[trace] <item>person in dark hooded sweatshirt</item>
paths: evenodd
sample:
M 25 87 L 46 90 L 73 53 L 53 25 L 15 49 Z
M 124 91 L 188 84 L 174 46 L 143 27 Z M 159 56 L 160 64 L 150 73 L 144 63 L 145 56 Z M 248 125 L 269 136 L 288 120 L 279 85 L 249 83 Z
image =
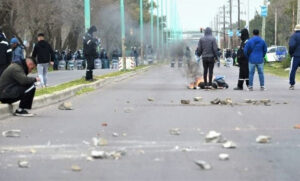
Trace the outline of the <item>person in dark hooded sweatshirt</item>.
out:
M 97 47 L 98 41 L 97 39 L 93 37 L 93 33 L 96 32 L 97 32 L 97 28 L 95 26 L 91 26 L 86 34 L 84 35 L 83 40 L 83 51 L 84 55 L 87 60 L 87 68 L 86 75 L 85 79 L 88 81 L 93 81 L 93 74 L 94 64 L 94 60 L 97 56 Z
M 300 65 L 300 24 L 297 24 L 294 30 L 295 32 L 291 37 L 289 41 L 289 53 L 292 58 L 291 63 L 291 67 L 289 79 L 290 79 L 290 90 L 294 90 L 296 88 L 294 88 L 296 81 L 295 83 L 295 78 L 297 70 Z
M 237 57 L 237 61 L 239 65 L 240 69 L 239 70 L 239 78 L 237 86 L 234 90 L 243 90 L 243 85 L 245 81 L 247 88 L 249 85 L 249 65 L 248 60 L 244 53 L 244 48 L 249 38 L 249 33 L 247 29 L 242 29 L 241 32 L 241 37 L 240 37 L 242 42 L 241 43 L 239 50 L 238 48 Z
M 215 61 L 216 60 L 218 59 L 218 47 L 216 42 L 216 38 L 212 36 L 212 29 L 208 27 L 207 27 L 205 31 L 205 36 L 200 39 L 198 45 L 198 55 L 199 57 L 202 56 L 204 72 L 204 79 L 205 87 L 207 88 L 211 88 L 212 86 L 213 72 Z M 209 70 L 209 79 L 207 82 L 207 76 Z
M 0 76 L 1 76 L 4 70 L 10 65 L 12 56 L 12 50 L 7 39 L 5 35 L 2 31 L 2 27 L 0 25 Z
M 41 81 L 40 80 L 41 85 L 43 88 L 47 86 L 47 75 L 49 66 L 49 62 L 52 66 L 54 63 L 55 55 L 53 50 L 49 43 L 45 41 L 43 33 L 39 33 L 38 36 L 38 42 L 35 46 L 32 55 L 33 58 L 37 58 L 37 67 L 38 75 Z

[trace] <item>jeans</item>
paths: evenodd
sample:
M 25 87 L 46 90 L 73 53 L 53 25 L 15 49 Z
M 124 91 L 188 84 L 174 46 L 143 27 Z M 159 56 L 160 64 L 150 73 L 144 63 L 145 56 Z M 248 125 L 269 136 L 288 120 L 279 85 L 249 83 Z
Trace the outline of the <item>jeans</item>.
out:
M 249 87 L 253 87 L 253 83 L 255 71 L 255 69 L 256 67 L 259 75 L 260 86 L 263 87 L 264 85 L 264 63 L 259 64 L 255 64 L 249 63 Z
M 291 67 L 289 79 L 290 79 L 290 85 L 294 86 L 295 84 L 295 78 L 297 70 L 300 64 L 300 57 L 293 57 L 291 63 Z
M 40 63 L 42 64 L 38 64 L 37 67 L 38 75 L 40 79 L 41 85 L 42 86 L 46 86 L 47 84 L 47 76 L 49 65 L 49 63 Z

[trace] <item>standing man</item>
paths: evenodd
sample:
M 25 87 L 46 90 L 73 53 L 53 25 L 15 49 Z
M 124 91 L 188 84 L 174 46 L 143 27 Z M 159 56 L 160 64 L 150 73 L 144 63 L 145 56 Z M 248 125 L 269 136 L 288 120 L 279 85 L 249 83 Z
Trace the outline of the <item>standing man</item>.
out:
M 24 60 L 24 55 L 23 48 L 20 44 L 18 39 L 15 37 L 13 38 L 12 38 L 10 42 L 12 49 L 12 61 L 13 63 L 20 62 L 23 60 Z
M 36 67 L 34 60 L 30 58 L 26 58 L 28 59 L 24 60 L 10 64 L 8 68 L 3 72 L 3 76 L 0 77 L 0 101 L 5 104 L 9 104 L 10 109 L 12 110 L 12 106 L 11 104 L 20 100 L 19 108 L 15 111 L 14 115 L 19 116 L 23 116 L 27 117 L 29 116 L 33 116 L 33 114 L 29 114 L 27 110 L 32 108 L 33 99 L 35 94 L 35 88 L 34 83 L 40 80 L 38 78 L 30 77 L 26 76 Z
M 290 90 L 294 90 L 295 80 L 296 73 L 298 68 L 300 65 L 300 24 L 296 25 L 296 26 L 294 30 L 295 32 L 291 37 L 289 43 L 289 53 L 292 58 L 291 64 L 290 77 L 289 76 L 290 82 Z
M 8 67 L 11 62 L 11 57 L 12 49 L 10 48 L 8 40 L 7 40 L 5 35 L 2 31 L 2 28 L 0 26 L 0 77 L 4 70 Z
M 47 85 L 47 76 L 49 65 L 50 62 L 52 66 L 54 63 L 53 64 L 55 57 L 54 52 L 52 48 L 49 43 L 45 41 L 43 33 L 39 33 L 38 36 L 38 42 L 35 46 L 32 55 L 33 58 L 37 58 L 37 67 L 38 75 L 41 81 L 41 85 L 44 89 Z
M 218 58 L 218 48 L 215 37 L 213 37 L 211 28 L 207 27 L 205 31 L 205 36 L 200 39 L 198 45 L 198 54 L 199 58 L 201 55 L 202 57 L 204 72 L 204 78 L 205 88 L 212 88 L 213 71 L 215 62 Z M 209 81 L 207 81 L 207 76 L 209 70 Z
M 94 64 L 94 60 L 97 56 L 97 45 L 98 41 L 97 39 L 93 37 L 93 33 L 96 32 L 97 32 L 97 28 L 95 26 L 91 26 L 86 34 L 84 35 L 83 40 L 83 51 L 84 55 L 87 60 L 87 66 L 86 75 L 85 79 L 88 81 L 93 81 L 93 74 Z
M 246 57 L 249 61 L 249 91 L 253 91 L 253 82 L 255 71 L 256 67 L 259 75 L 260 85 L 260 90 L 263 91 L 265 90 L 264 73 L 264 58 L 266 54 L 267 50 L 267 46 L 265 42 L 259 35 L 259 30 L 253 30 L 253 34 L 254 36 L 247 42 L 245 47 L 244 49 L 244 53 Z
M 239 78 L 237 86 L 234 90 L 243 90 L 243 85 L 245 81 L 247 88 L 249 85 L 249 63 L 247 58 L 244 53 L 244 49 L 247 42 L 249 38 L 249 33 L 247 29 L 243 29 L 242 31 L 241 29 L 241 42 L 242 40 L 240 47 L 237 52 L 237 61 L 239 65 Z

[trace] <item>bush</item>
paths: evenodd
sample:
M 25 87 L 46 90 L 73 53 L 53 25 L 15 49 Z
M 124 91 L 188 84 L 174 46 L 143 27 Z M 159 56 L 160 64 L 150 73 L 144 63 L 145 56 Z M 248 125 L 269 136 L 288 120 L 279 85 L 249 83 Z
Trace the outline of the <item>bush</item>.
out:
M 284 59 L 281 63 L 282 66 L 285 70 L 285 68 L 289 68 L 290 67 L 291 59 L 290 55 L 289 55 L 285 58 L 287 59 Z

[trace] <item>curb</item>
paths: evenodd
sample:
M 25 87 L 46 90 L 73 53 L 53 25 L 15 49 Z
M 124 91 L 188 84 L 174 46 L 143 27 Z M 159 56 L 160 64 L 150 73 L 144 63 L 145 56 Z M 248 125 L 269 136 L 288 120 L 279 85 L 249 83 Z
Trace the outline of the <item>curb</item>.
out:
M 115 82 L 119 82 L 134 76 L 140 73 L 147 71 L 150 67 L 146 67 L 132 72 L 125 73 L 121 75 L 114 77 L 107 78 L 98 80 L 94 82 L 89 84 L 79 85 L 65 89 L 66 90 L 59 91 L 52 94 L 49 94 L 41 96 L 35 97 L 33 101 L 33 105 L 32 108 L 35 109 L 44 107 L 49 105 L 58 103 L 68 99 L 75 96 L 77 92 L 85 88 L 91 88 L 98 89 L 104 87 L 104 86 Z M 4 104 L 0 104 L 0 120 L 10 116 L 11 114 L 9 110 L 8 105 Z M 15 109 L 19 106 L 19 102 L 17 102 L 13 104 L 13 108 Z

